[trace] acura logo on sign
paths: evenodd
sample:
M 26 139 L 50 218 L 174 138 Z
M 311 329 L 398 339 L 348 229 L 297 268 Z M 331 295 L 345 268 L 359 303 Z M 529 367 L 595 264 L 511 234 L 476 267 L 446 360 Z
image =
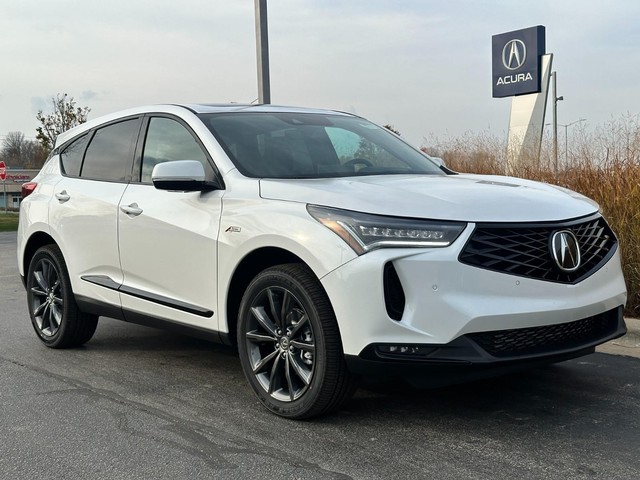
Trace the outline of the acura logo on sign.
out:
M 555 232 L 551 239 L 551 253 L 559 269 L 565 272 L 572 272 L 578 269 L 581 263 L 581 258 L 579 245 L 574 233 L 568 230 Z
M 506 43 L 503 49 L 502 57 L 503 66 L 509 70 L 516 70 L 524 65 L 526 58 L 526 47 L 524 42 L 518 39 L 513 39 Z

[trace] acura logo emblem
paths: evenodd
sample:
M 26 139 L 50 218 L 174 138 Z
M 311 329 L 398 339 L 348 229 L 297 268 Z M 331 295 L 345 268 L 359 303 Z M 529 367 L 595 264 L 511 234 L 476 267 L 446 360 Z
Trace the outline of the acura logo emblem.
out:
M 524 42 L 518 39 L 513 39 L 506 43 L 503 49 L 502 56 L 503 65 L 509 70 L 516 70 L 524 65 L 526 58 L 526 47 Z
M 576 270 L 580 267 L 581 261 L 580 248 L 574 233 L 568 230 L 560 231 L 554 233 L 551 239 L 551 250 L 552 256 L 555 261 L 558 268 L 564 272 L 572 272 Z

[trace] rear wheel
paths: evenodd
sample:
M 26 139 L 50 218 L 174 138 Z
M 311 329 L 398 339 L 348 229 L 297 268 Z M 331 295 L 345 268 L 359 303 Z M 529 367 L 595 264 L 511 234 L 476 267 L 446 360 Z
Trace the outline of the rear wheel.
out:
M 97 316 L 84 313 L 80 311 L 75 301 L 64 259 L 58 247 L 54 245 L 47 245 L 37 250 L 30 263 L 26 279 L 27 289 L 28 306 L 32 324 L 41 341 L 51 348 L 65 348 L 79 346 L 90 340 L 96 329 L 98 320 Z
M 287 264 L 267 269 L 256 276 L 246 290 L 240 307 L 238 323 L 238 347 L 243 370 L 251 386 L 264 406 L 273 412 L 284 417 L 299 419 L 313 417 L 336 409 L 349 399 L 355 388 L 355 380 L 346 368 L 336 319 L 325 292 L 312 272 L 305 266 L 298 264 Z

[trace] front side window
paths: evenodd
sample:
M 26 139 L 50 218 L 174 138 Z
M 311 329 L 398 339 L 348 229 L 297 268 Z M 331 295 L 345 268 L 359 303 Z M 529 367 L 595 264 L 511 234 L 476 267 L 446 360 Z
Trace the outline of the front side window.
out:
M 85 178 L 110 181 L 126 181 L 131 171 L 133 156 L 133 151 L 139 128 L 139 119 L 130 119 L 98 129 L 91 140 L 86 152 L 80 175 Z
M 388 131 L 361 118 L 335 114 L 309 113 L 269 113 L 236 112 L 226 113 L 201 114 L 200 118 L 219 141 L 240 172 L 249 177 L 262 178 L 314 178 L 398 174 L 423 174 L 444 175 L 442 171 L 422 154 Z
M 204 151 L 187 129 L 177 121 L 162 117 L 155 117 L 150 119 L 143 153 L 141 179 L 142 183 L 151 183 L 151 177 L 154 166 L 160 163 L 177 160 L 196 160 L 202 163 L 205 169 L 207 181 L 212 179 L 212 171 Z

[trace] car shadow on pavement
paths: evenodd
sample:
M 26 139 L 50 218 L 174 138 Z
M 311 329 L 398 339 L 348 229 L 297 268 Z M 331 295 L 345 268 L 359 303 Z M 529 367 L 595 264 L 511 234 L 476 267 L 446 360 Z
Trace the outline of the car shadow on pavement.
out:
M 610 408 L 606 400 L 619 392 L 626 380 L 620 377 L 622 370 L 629 370 L 628 364 L 621 368 L 620 363 L 631 362 L 640 377 L 640 360 L 602 354 L 594 354 L 581 358 L 498 377 L 439 388 L 421 389 L 415 388 L 400 380 L 381 382 L 362 382 L 352 399 L 338 412 L 312 421 L 330 424 L 337 422 L 374 422 L 381 417 L 414 420 L 437 419 L 455 422 L 464 418 L 485 419 L 499 417 L 515 423 L 561 416 L 577 410 L 584 410 L 588 416 L 598 417 Z M 104 330 L 99 329 L 93 340 L 79 354 L 84 357 L 96 356 L 95 361 L 125 364 L 132 358 L 151 375 L 161 377 L 168 368 L 176 375 L 183 373 L 185 383 L 192 382 L 194 387 L 202 383 L 211 383 L 212 372 L 227 388 L 231 382 L 237 395 L 252 395 L 243 378 L 236 350 L 230 347 L 165 331 L 108 320 Z M 249 402 L 260 412 L 263 408 L 256 402 Z
M 544 418 L 568 415 L 579 410 L 588 417 L 599 418 L 611 409 L 610 398 L 619 395 L 624 380 L 615 378 L 611 371 L 617 369 L 598 360 L 604 357 L 608 362 L 627 361 L 635 362 L 635 367 L 640 374 L 640 360 L 597 354 L 570 361 L 523 371 L 504 376 L 444 387 L 428 389 L 417 389 L 399 380 L 383 383 L 362 385 L 346 409 L 352 415 L 357 415 L 364 419 L 374 419 L 379 416 L 391 417 L 395 416 L 409 419 L 446 418 L 450 421 L 464 418 L 487 419 L 493 417 L 503 417 L 511 423 L 524 423 L 535 420 L 544 422 Z M 338 413 L 338 417 L 325 421 L 343 421 Z

